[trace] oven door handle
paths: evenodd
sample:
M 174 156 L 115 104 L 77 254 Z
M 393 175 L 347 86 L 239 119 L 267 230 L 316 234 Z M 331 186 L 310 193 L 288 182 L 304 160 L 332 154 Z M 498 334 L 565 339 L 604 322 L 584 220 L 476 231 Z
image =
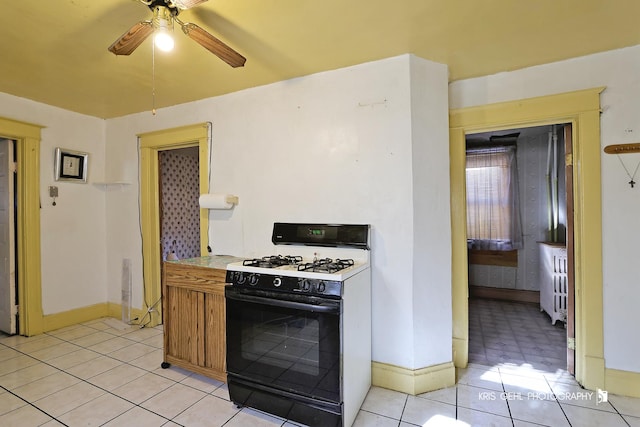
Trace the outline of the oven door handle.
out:
M 226 292 L 226 298 L 238 301 L 255 303 L 269 305 L 277 307 L 287 308 L 313 312 L 332 314 L 340 314 L 341 301 L 328 301 L 319 305 L 317 304 L 305 303 L 279 299 L 256 296 L 252 295 L 240 294 L 232 292 Z

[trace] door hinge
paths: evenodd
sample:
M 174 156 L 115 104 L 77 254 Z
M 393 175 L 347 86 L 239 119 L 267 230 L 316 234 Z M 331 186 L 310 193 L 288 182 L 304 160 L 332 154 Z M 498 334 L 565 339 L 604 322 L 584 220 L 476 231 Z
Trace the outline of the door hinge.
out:
M 10 171 L 11 173 L 15 173 L 17 170 L 17 163 L 15 162 L 11 162 L 10 165 Z
M 576 348 L 575 343 L 575 338 L 567 338 L 567 348 L 575 351 Z
M 573 158 L 572 153 L 569 153 L 565 155 L 565 165 L 568 166 L 572 166 L 573 164 Z

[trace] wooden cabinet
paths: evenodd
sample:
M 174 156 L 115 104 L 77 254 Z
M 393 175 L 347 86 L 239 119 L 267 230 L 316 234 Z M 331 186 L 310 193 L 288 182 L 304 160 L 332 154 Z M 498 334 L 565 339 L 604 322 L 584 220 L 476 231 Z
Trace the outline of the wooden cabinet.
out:
M 225 302 L 224 291 L 226 270 L 224 269 L 182 264 L 178 262 L 165 262 L 163 272 L 163 313 L 164 335 L 164 369 L 171 364 L 215 379 L 226 382 L 226 355 Z

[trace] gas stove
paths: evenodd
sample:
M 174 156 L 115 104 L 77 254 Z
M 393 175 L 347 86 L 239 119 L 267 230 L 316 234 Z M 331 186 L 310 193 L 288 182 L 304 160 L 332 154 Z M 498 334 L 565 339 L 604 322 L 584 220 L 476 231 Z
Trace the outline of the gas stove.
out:
M 329 296 L 342 296 L 341 283 L 350 277 L 368 268 L 369 264 L 365 260 L 321 258 L 306 259 L 298 255 L 274 255 L 246 260 L 242 262 L 232 263 L 227 266 L 227 282 L 242 287 L 248 287 L 256 289 L 271 290 Z
M 352 425 L 371 384 L 371 277 L 369 265 L 369 225 L 312 224 L 304 223 L 274 223 L 272 239 L 273 245 L 287 245 L 296 255 L 277 254 L 259 257 L 228 265 L 225 290 L 227 341 L 227 380 L 230 398 L 237 406 L 248 406 L 310 426 L 341 427 Z
M 302 253 L 293 255 L 267 255 L 227 265 L 227 282 L 236 286 L 267 290 L 337 296 L 341 295 L 341 283 L 369 267 L 369 225 L 275 223 L 272 235 L 273 245 L 294 247 Z

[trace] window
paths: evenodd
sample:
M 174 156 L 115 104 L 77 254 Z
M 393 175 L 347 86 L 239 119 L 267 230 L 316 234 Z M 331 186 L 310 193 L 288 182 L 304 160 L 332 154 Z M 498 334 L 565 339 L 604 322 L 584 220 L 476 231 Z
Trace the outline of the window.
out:
M 515 146 L 505 147 L 501 146 L 467 150 L 466 163 L 467 221 L 467 237 L 471 248 L 486 250 L 510 250 L 522 248 L 522 239 L 520 221 Z

